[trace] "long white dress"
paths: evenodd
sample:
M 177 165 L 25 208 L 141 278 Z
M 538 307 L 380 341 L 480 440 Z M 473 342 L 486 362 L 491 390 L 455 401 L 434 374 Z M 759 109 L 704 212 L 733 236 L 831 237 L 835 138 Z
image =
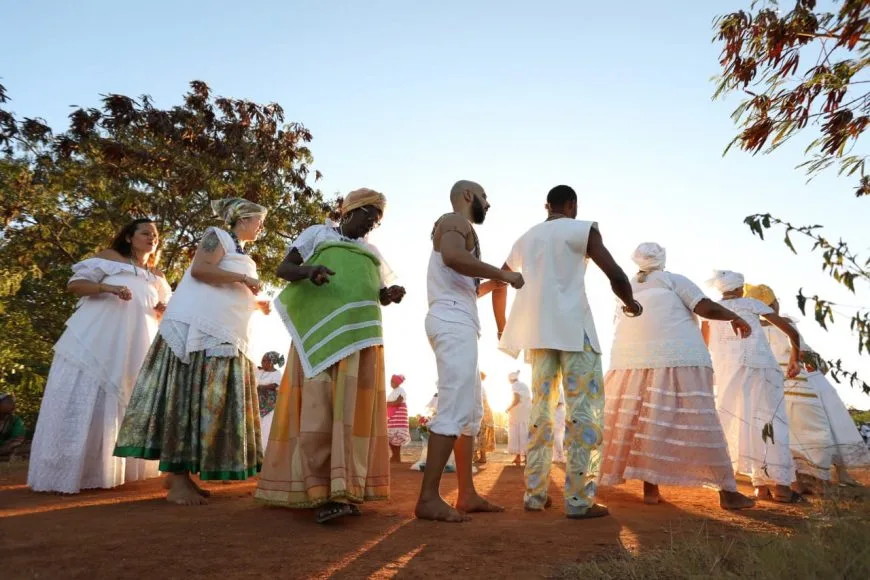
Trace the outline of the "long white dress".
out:
M 270 371 L 266 371 L 259 368 L 256 373 L 258 386 L 276 384 L 280 386 L 282 379 L 283 372 L 277 369 Z M 269 440 L 269 435 L 275 412 L 273 408 L 265 414 L 261 414 L 260 423 L 261 421 L 261 434 L 264 449 L 266 448 Z M 261 413 L 263 412 L 261 403 Z
M 117 487 L 127 482 L 158 476 L 157 462 L 113 457 L 114 445 L 137 375 L 158 328 L 158 320 L 154 308 L 159 302 L 168 303 L 172 291 L 165 280 L 135 266 L 100 258 L 89 258 L 73 266 L 73 279 L 129 287 L 133 297 L 129 302 L 107 293 L 81 298 L 76 310 L 67 322 L 65 331 L 54 347 L 55 354 L 49 374 L 32 445 L 27 484 L 35 491 L 77 493 L 82 489 Z
M 795 379 L 786 381 L 786 399 L 790 425 L 791 444 L 798 472 L 805 473 L 824 480 L 830 480 L 830 467 L 862 468 L 870 466 L 870 455 L 861 435 L 842 400 L 824 374 L 819 371 L 809 372 L 802 368 L 802 373 Z M 776 328 L 768 327 L 765 331 L 774 352 L 781 365 L 788 363 L 788 338 Z M 807 344 L 802 343 L 801 350 L 812 350 Z
M 512 393 L 519 395 L 520 400 L 519 404 L 511 409 L 509 413 L 508 452 L 512 454 L 517 454 L 526 455 L 529 441 L 529 425 L 532 405 L 530 388 L 524 383 L 520 381 L 517 381 L 512 384 Z
M 729 322 L 710 321 L 710 347 L 715 377 L 717 410 L 728 444 L 729 452 L 735 472 L 750 476 L 754 486 L 789 485 L 795 481 L 795 470 L 789 442 L 789 426 L 784 393 L 784 375 L 763 332 L 759 316 L 772 314 L 773 310 L 759 301 L 751 298 L 721 300 L 722 305 L 740 315 L 752 327 L 752 335 L 745 339 L 736 336 Z

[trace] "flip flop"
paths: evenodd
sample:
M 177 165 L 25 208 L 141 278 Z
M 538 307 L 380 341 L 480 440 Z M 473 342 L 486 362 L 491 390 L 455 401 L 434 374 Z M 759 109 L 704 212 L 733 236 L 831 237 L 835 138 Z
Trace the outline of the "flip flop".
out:
M 353 511 L 350 504 L 331 502 L 318 509 L 316 513 L 315 522 L 319 524 L 323 524 L 344 516 L 353 515 Z

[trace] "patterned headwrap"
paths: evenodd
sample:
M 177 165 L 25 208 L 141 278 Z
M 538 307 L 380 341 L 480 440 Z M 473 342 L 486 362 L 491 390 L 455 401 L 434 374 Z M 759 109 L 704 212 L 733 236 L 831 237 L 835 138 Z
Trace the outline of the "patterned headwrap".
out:
M 659 270 L 664 270 L 666 262 L 666 249 L 656 243 L 649 242 L 640 244 L 636 249 L 632 255 L 632 259 L 638 267 L 641 272 L 651 272 Z
M 775 294 L 771 288 L 763 284 L 755 286 L 750 284 L 744 284 L 744 295 L 749 298 L 753 298 L 760 301 L 770 307 L 777 299 Z
M 356 209 L 367 206 L 373 206 L 379 209 L 383 215 L 386 204 L 386 198 L 383 194 L 368 188 L 361 188 L 351 192 L 345 197 L 341 206 L 341 214 L 344 215 Z
M 224 220 L 228 225 L 233 226 L 240 219 L 255 216 L 265 216 L 267 212 L 266 208 L 260 205 L 242 198 L 229 198 L 220 200 L 212 200 L 211 205 L 212 209 L 216 216 Z
M 723 294 L 743 287 L 745 280 L 743 275 L 736 272 L 724 270 L 715 270 L 712 278 L 706 282 L 708 285 L 716 289 Z
M 265 359 L 270 361 L 271 364 L 277 368 L 283 366 L 285 362 L 285 357 L 277 352 L 275 351 L 269 351 L 264 356 Z
M 391 384 L 397 386 L 397 387 L 404 383 L 405 381 L 405 377 L 404 375 L 394 374 L 391 378 Z

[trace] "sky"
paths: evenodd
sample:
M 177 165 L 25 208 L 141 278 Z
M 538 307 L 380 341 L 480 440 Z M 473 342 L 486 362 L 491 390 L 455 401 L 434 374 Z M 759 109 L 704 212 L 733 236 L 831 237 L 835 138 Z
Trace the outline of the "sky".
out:
M 870 356 L 859 357 L 847 324 L 853 306 L 869 303 L 866 285 L 852 296 L 820 271 L 820 260 L 799 242 L 797 257 L 783 245 L 778 231 L 762 242 L 741 222 L 749 214 L 767 211 L 798 224 L 823 224 L 830 239 L 844 238 L 866 257 L 870 243 L 867 200 L 855 199 L 851 180 L 827 174 L 809 183 L 796 165 L 803 160 L 800 142 L 763 157 L 723 149 L 737 132 L 730 117 L 737 100 L 711 101 L 720 48 L 712 42 L 716 12 L 748 8 L 748 0 L 715 3 L 682 1 L 605 3 L 488 1 L 423 3 L 391 1 L 208 2 L 156 0 L 137 4 L 86 0 L 77 3 L 15 0 L 5 5 L 0 74 L 17 115 L 42 117 L 57 130 L 64 129 L 71 105 L 96 106 L 101 94 L 151 95 L 160 107 L 177 104 L 193 79 L 206 81 L 217 95 L 281 103 L 289 121 L 301 122 L 313 132 L 314 165 L 325 177 L 316 185 L 328 195 L 367 186 L 384 192 L 389 201 L 382 227 L 371 236 L 408 291 L 405 301 L 384 311 L 387 373 L 404 373 L 411 412 L 420 411 L 435 391 L 435 364 L 423 327 L 426 308 L 426 272 L 432 222 L 449 209 L 448 190 L 457 179 L 477 180 L 486 189 L 493 208 L 479 232 L 485 260 L 500 266 L 516 238 L 545 217 L 544 201 L 549 188 L 565 182 L 579 192 L 580 219 L 598 221 L 606 245 L 627 272 L 634 272 L 629 256 L 639 242 L 655 241 L 668 248 L 668 269 L 686 275 L 702 286 L 715 268 L 742 271 L 750 283 L 767 283 L 783 298 L 784 312 L 798 314 L 793 297 L 799 289 L 839 302 L 837 323 L 828 333 L 806 318 L 798 326 L 812 347 L 870 378 Z M 509 404 L 508 371 L 528 368 L 498 351 L 489 299 L 481 300 L 481 368 L 489 375 L 485 385 L 495 411 Z M 607 362 L 615 302 L 605 277 L 593 265 L 587 275 L 590 300 Z M 260 319 L 256 340 L 259 350 L 287 350 L 290 342 L 276 316 Z M 845 385 L 836 388 L 848 405 L 870 409 L 870 398 Z

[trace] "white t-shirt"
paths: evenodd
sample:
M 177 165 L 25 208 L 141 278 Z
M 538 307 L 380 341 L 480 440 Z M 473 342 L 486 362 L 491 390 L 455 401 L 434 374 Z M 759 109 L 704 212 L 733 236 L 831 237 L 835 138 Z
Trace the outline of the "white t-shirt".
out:
M 512 270 L 524 274 L 525 286 L 516 293 L 499 348 L 516 358 L 521 350 L 537 349 L 552 349 L 571 352 L 583 352 L 586 336 L 594 351 L 601 352 L 591 311 L 586 294 L 585 277 L 588 262 L 587 247 L 590 231 L 597 227 L 597 223 L 563 218 L 541 223 L 531 228 L 514 244 L 506 263 Z
M 519 395 L 520 403 L 511 409 L 510 414 L 510 419 L 518 419 L 523 418 L 528 419 L 531 413 L 531 392 L 529 387 L 524 382 L 518 381 L 512 384 L 512 392 Z
M 344 242 L 358 244 L 374 255 L 380 262 L 379 270 L 382 287 L 390 286 L 397 281 L 397 277 L 376 247 L 365 240 L 347 238 L 339 233 L 335 228 L 323 224 L 312 226 L 303 231 L 287 250 L 296 248 L 304 262 L 308 261 L 320 245 L 326 242 Z
M 405 390 L 401 387 L 396 387 L 398 388 L 391 389 L 387 396 L 387 401 L 392 402 L 397 401 L 401 397 L 406 404 L 407 400 L 407 396 Z
M 751 336 L 745 339 L 735 334 L 730 322 L 724 321 L 709 321 L 710 333 L 710 350 L 715 368 L 738 366 L 753 368 L 780 368 L 760 321 L 760 316 L 775 313 L 772 309 L 760 301 L 751 298 L 724 299 L 719 303 L 736 313 L 750 325 L 752 332 Z
M 643 283 L 633 278 L 632 285 L 635 299 L 643 305 L 643 315 L 633 318 L 626 316 L 618 306 L 610 368 L 614 370 L 687 367 L 712 367 L 712 361 L 693 312 L 696 306 L 706 297 L 703 291 L 686 277 L 668 272 L 658 271 L 649 274 Z

